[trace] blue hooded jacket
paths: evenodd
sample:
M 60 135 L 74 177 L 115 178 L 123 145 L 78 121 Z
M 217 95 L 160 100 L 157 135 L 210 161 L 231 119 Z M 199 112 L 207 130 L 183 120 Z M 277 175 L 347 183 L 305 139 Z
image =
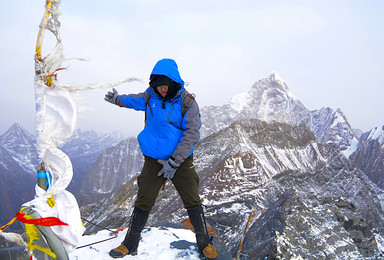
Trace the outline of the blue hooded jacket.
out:
M 164 102 L 163 97 L 155 93 L 153 88 L 149 87 L 145 92 L 137 94 L 121 95 L 117 101 L 118 105 L 141 111 L 146 111 L 146 122 L 145 127 L 138 136 L 138 139 L 142 153 L 147 156 L 157 159 L 167 160 L 172 155 L 177 163 L 182 163 L 187 157 L 193 153 L 194 146 L 200 139 L 199 131 L 201 124 L 197 102 L 193 102 L 184 116 L 182 114 L 182 105 L 184 98 L 188 93 L 184 88 L 184 82 L 180 76 L 176 62 L 171 59 L 162 59 L 156 63 L 151 74 L 164 75 L 176 82 L 180 84 L 181 87 L 178 93 L 171 99 Z M 150 98 L 147 97 L 149 93 Z

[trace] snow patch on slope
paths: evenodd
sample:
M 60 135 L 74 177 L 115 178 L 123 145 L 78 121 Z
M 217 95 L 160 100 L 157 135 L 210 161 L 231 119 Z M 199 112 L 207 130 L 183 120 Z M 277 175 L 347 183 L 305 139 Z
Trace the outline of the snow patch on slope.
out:
M 380 144 L 383 144 L 384 142 L 384 125 L 382 128 L 376 127 L 375 127 L 371 130 L 369 135 L 367 139 L 373 139 L 371 140 L 377 139 Z
M 248 92 L 242 92 L 232 97 L 231 101 L 230 99 L 230 104 L 231 108 L 237 111 L 238 112 L 240 112 L 244 107 L 250 100 L 251 98 Z
M 349 156 L 357 150 L 359 145 L 359 141 L 355 138 L 353 138 L 350 142 L 350 146 L 345 150 L 340 152 L 347 158 L 349 158 Z

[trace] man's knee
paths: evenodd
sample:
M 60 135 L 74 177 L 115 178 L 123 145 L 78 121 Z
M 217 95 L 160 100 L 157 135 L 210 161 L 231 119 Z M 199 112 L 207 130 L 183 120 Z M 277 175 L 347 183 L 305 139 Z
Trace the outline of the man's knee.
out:
M 154 203 L 150 203 L 142 201 L 140 201 L 136 200 L 135 205 L 138 208 L 144 211 L 151 211 L 154 205 Z

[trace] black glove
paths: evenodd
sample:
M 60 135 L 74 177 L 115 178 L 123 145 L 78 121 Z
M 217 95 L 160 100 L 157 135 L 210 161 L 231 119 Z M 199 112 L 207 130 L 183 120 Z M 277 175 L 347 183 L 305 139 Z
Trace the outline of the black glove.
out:
M 171 157 L 169 160 L 158 160 L 159 163 L 163 165 L 163 168 L 159 171 L 158 176 L 164 175 L 162 176 L 165 178 L 171 179 L 173 178 L 175 173 L 180 165 L 181 164 L 177 164 Z
M 105 101 L 109 102 L 113 104 L 117 105 L 116 100 L 118 97 L 119 96 L 117 90 L 116 92 L 115 88 L 113 88 L 113 92 L 109 91 L 105 96 Z

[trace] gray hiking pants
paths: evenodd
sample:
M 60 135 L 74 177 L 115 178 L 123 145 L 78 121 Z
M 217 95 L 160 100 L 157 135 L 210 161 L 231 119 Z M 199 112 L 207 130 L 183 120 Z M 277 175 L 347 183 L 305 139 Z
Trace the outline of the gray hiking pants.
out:
M 138 194 L 134 205 L 142 210 L 150 211 L 154 205 L 160 189 L 167 179 L 162 176 L 157 176 L 158 172 L 162 169 L 162 165 L 152 158 L 147 156 L 145 156 L 144 166 L 137 180 L 138 184 Z M 193 165 L 193 155 L 191 155 L 182 163 L 171 180 L 177 191 L 186 209 L 193 209 L 201 205 L 201 203 L 198 191 L 199 187 L 199 178 Z

